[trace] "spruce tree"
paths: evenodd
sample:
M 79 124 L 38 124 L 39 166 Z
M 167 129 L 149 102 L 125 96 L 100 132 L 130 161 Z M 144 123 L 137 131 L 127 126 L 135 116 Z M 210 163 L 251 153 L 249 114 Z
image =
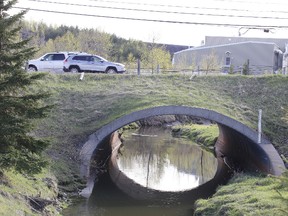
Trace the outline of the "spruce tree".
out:
M 0 0 L 0 170 L 8 169 L 12 168 L 21 173 L 38 173 L 47 162 L 42 156 L 43 151 L 47 148 L 49 141 L 42 139 L 38 139 L 32 135 L 33 123 L 36 119 L 40 119 L 46 116 L 51 107 L 43 104 L 43 100 L 50 96 L 45 93 L 40 93 L 31 91 L 31 86 L 45 75 L 38 73 L 29 73 L 25 71 L 24 66 L 26 61 L 34 55 L 36 49 L 27 47 L 28 41 L 19 39 L 21 24 L 25 11 L 20 12 L 14 15 L 9 15 L 8 12 L 17 1 L 16 0 L 6 1 Z

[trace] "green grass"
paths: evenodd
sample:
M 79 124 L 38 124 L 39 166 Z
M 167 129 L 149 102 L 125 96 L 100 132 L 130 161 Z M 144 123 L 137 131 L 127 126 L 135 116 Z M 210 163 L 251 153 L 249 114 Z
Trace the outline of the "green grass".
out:
M 57 215 L 58 209 L 60 208 L 60 204 L 56 202 L 58 193 L 57 182 L 53 175 L 45 169 L 43 172 L 34 176 L 25 176 L 21 174 L 11 171 L 5 171 L 0 179 L 0 215 L 10 216 L 19 215 L 43 215 L 43 212 L 31 209 L 29 202 L 39 198 L 53 202 L 45 208 L 45 213 L 48 215 Z
M 188 125 L 184 125 L 174 126 L 172 129 L 172 133 L 178 136 L 185 137 L 199 144 L 204 148 L 208 150 L 212 151 L 217 138 L 219 135 L 219 130 L 217 125 L 216 124 L 206 125 L 194 124 L 190 124 Z
M 47 102 L 57 104 L 49 118 L 38 123 L 36 135 L 51 138 L 53 144 L 47 153 L 53 156 L 54 164 L 68 164 L 71 173 L 77 174 L 79 167 L 73 163 L 79 161 L 78 154 L 82 144 L 86 141 L 88 136 L 104 125 L 126 114 L 149 107 L 164 105 L 181 105 L 205 108 L 216 111 L 233 118 L 255 129 L 257 128 L 258 108 L 263 109 L 263 132 L 273 143 L 279 152 L 288 158 L 288 142 L 287 138 L 288 130 L 288 76 L 260 76 L 256 77 L 244 76 L 200 76 L 190 80 L 190 76 L 177 74 L 173 75 L 165 74 L 159 74 L 151 76 L 91 74 L 85 74 L 84 81 L 79 81 L 79 74 L 65 74 L 61 75 L 50 74 L 34 88 L 53 92 L 53 97 Z M 62 183 L 62 177 L 58 175 L 58 179 Z M 67 183 L 65 174 L 63 182 Z
M 205 200 L 198 200 L 196 203 L 196 208 L 195 215 L 207 216 L 222 215 L 240 216 L 244 215 L 251 216 L 270 215 L 281 216 L 288 215 L 288 172 L 283 176 L 279 178 L 271 176 L 264 177 L 240 173 L 236 174 L 229 182 L 227 185 L 219 187 L 219 188 L 212 198 Z
M 238 76 L 234 75 L 220 76 L 198 76 L 190 80 L 188 75 L 170 74 L 161 74 L 142 76 L 125 74 L 119 75 L 93 74 L 85 74 L 84 81 L 79 81 L 79 74 L 67 74 L 60 75 L 50 74 L 31 89 L 33 91 L 50 91 L 53 95 L 46 103 L 52 103 L 56 105 L 47 119 L 36 122 L 35 136 L 50 138 L 52 144 L 47 152 L 52 162 L 51 175 L 56 175 L 61 189 L 70 192 L 84 186 L 79 179 L 79 151 L 89 136 L 102 126 L 126 114 L 146 108 L 163 105 L 181 105 L 211 109 L 235 119 L 252 128 L 257 129 L 258 108 L 263 110 L 263 132 L 272 142 L 280 154 L 288 158 L 288 76 Z M 6 196 L 1 195 L 1 199 L 7 200 L 6 206 L 12 206 Z M 7 193 L 8 188 L 3 188 L 1 184 L 1 193 Z M 222 204 L 229 203 L 229 199 L 222 199 Z M 206 130 L 201 134 L 205 137 L 210 130 Z M 270 180 L 278 181 L 277 177 Z M 247 181 L 247 185 L 253 182 Z M 197 131 L 202 130 L 198 127 Z

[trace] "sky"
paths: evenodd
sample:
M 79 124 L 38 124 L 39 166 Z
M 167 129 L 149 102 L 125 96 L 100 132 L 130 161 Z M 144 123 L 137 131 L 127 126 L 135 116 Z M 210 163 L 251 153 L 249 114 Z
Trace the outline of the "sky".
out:
M 128 39 L 143 40 L 141 41 L 190 46 L 198 46 L 202 44 L 206 36 L 249 37 L 282 38 L 288 38 L 288 1 L 284 0 L 201 0 L 140 0 L 45 0 L 19 0 L 12 10 L 12 14 L 26 8 L 30 9 L 24 18 L 28 21 L 44 22 L 49 25 L 61 26 L 59 25 L 77 26 L 80 28 L 93 28 Z M 264 33 L 264 29 L 270 30 Z

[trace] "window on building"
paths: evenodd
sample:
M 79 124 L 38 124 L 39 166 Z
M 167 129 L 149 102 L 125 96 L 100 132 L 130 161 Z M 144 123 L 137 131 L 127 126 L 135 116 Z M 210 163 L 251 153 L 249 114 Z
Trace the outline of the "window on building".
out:
M 231 52 L 230 51 L 226 51 L 225 54 L 226 56 L 225 61 L 225 65 L 229 65 L 227 66 L 231 65 Z
M 231 63 L 231 58 L 230 57 L 226 57 L 226 60 L 225 65 L 230 65 Z

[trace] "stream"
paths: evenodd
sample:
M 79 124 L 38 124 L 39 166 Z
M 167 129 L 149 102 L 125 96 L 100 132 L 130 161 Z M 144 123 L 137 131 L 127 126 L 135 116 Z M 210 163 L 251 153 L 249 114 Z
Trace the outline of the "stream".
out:
M 214 177 L 217 167 L 217 161 L 212 153 L 202 150 L 198 145 L 187 139 L 172 137 L 171 130 L 157 127 L 148 127 L 135 130 L 125 131 L 123 135 L 124 141 L 117 160 L 119 169 L 136 182 L 144 187 L 162 191 L 168 191 L 172 192 L 190 190 L 208 181 Z M 131 198 L 114 185 L 110 178 L 108 172 L 101 177 L 97 184 L 95 184 L 93 192 L 89 199 L 80 198 L 73 201 L 72 205 L 62 211 L 64 216 L 131 216 L 171 216 L 188 216 L 193 214 L 193 203 L 189 204 L 178 203 L 176 199 L 169 204 L 162 205 L 138 201 Z

